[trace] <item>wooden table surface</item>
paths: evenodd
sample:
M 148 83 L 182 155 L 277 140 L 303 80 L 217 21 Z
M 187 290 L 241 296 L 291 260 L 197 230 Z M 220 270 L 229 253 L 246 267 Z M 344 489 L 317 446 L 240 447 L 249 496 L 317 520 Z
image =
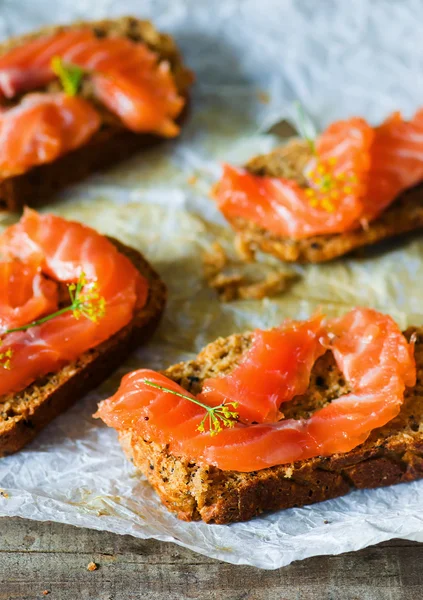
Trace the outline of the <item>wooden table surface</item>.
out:
M 349 553 L 338 556 L 310 558 L 275 571 L 266 571 L 244 566 L 234 566 L 201 556 L 172 544 L 143 540 L 52 523 L 39 523 L 18 519 L 4 519 L 0 520 L 0 600 L 138 600 L 214 599 L 233 600 L 423 600 L 423 545 L 400 540 L 388 542 L 354 553 Z M 91 562 L 97 563 L 99 569 L 89 572 L 86 566 Z

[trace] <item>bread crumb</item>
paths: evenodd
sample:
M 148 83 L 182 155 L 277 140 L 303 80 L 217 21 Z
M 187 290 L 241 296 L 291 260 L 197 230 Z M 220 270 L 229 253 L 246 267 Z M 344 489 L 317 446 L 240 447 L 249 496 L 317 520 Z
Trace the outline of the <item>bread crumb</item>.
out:
M 0 490 L 0 496 L 6 499 L 10 498 L 9 497 L 9 495 L 5 490 L 1 489 Z
M 292 467 L 288 467 L 287 469 L 286 467 L 286 472 L 284 476 L 286 478 L 290 479 L 292 477 L 293 473 L 293 469 Z
M 221 273 L 208 280 L 209 286 L 217 291 L 220 300 L 224 302 L 229 302 L 239 298 L 239 290 L 243 287 L 244 279 L 240 274 L 226 275 Z
M 238 256 L 242 261 L 247 263 L 251 263 L 255 261 L 255 253 L 251 246 L 243 237 L 243 236 L 239 234 L 235 236 L 234 244 L 235 250 Z
M 46 596 L 50 594 L 50 591 L 48 590 L 44 590 L 42 593 L 43 596 Z
M 87 567 L 87 570 L 93 572 L 91 571 L 96 571 L 98 569 L 98 565 L 94 562 L 90 562 Z
M 204 272 L 207 279 L 216 275 L 228 264 L 228 258 L 224 249 L 220 243 L 216 241 L 212 245 L 210 251 L 204 252 L 203 257 L 203 262 Z
M 209 287 L 213 289 L 218 293 L 219 299 L 223 302 L 228 302 L 241 299 L 241 300 L 260 299 L 277 295 L 285 291 L 298 276 L 294 271 L 281 271 L 279 270 L 267 273 L 260 281 L 251 281 L 243 272 L 246 267 L 245 263 L 241 263 L 230 260 L 220 242 L 214 242 L 211 247 L 210 251 L 204 253 L 203 260 L 204 276 Z M 246 262 L 251 262 L 251 255 L 248 255 L 248 259 Z M 224 268 L 230 268 L 229 272 L 224 272 Z
M 238 289 L 238 297 L 241 299 L 262 299 L 265 297 L 272 297 L 284 292 L 295 279 L 297 279 L 297 274 L 288 272 L 276 272 L 272 273 L 269 273 L 263 281 L 246 285 L 240 285 Z

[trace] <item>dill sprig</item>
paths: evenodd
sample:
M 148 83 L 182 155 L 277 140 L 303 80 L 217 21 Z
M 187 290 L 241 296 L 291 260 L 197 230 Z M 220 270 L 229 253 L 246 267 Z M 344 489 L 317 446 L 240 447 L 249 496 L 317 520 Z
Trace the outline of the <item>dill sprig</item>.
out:
M 224 402 L 216 407 L 212 407 L 205 404 L 194 398 L 153 382 L 147 379 L 143 379 L 144 383 L 149 386 L 185 399 L 196 404 L 204 409 L 207 412 L 196 429 L 202 433 L 208 431 L 212 437 L 222 431 L 222 426 L 230 428 L 234 427 L 238 419 L 238 413 L 230 410 L 230 406 L 235 409 L 238 407 L 238 402 Z
M 54 56 L 51 61 L 51 70 L 57 75 L 66 94 L 72 96 L 76 96 L 80 88 L 85 72 L 81 67 L 71 64 L 65 64 L 63 60 L 60 56 Z
M 84 272 L 81 272 L 77 282 L 68 285 L 69 296 L 71 300 L 71 304 L 56 311 L 40 319 L 33 321 L 28 324 L 18 327 L 9 329 L 1 333 L 0 340 L 0 345 L 2 342 L 1 337 L 17 332 L 25 331 L 29 329 L 43 324 L 59 316 L 68 312 L 72 312 L 75 319 L 86 318 L 93 322 L 97 323 L 100 319 L 104 317 L 106 310 L 106 302 L 104 297 L 100 296 L 98 289 L 98 285 L 96 281 L 88 281 Z M 10 369 L 13 352 L 13 348 L 8 348 L 0 353 L 0 366 L 6 369 Z
M 317 154 L 315 140 L 317 133 L 314 125 L 311 120 L 306 114 L 303 107 L 298 100 L 295 104 L 297 118 L 296 119 L 296 123 L 298 127 L 299 132 L 301 136 L 307 143 L 309 147 L 312 154 L 315 155 Z
M 0 353 L 0 367 L 1 367 L 7 370 L 10 370 L 11 366 L 11 359 L 13 355 L 13 351 L 11 348 L 7 348 L 7 349 L 1 352 Z M 2 343 L 0 339 L 0 346 L 1 344 Z
M 69 293 L 72 303 L 67 309 L 72 311 L 75 318 L 78 319 L 82 316 L 96 323 L 105 316 L 106 304 L 104 297 L 100 296 L 98 290 L 98 285 L 96 281 L 89 282 L 86 278 L 86 274 L 82 272 L 76 284 L 73 283 L 68 286 Z
M 316 135 L 316 130 L 311 120 L 306 114 L 300 102 L 295 103 L 297 114 L 297 122 L 300 135 L 307 143 L 312 154 L 315 158 L 315 167 L 306 173 L 311 185 L 304 191 L 312 208 L 321 208 L 329 213 L 334 213 L 340 200 L 346 195 L 352 194 L 356 192 L 358 183 L 357 178 L 354 173 L 348 172 L 336 173 L 336 166 L 337 160 L 334 156 L 327 159 L 323 159 L 318 154 L 315 141 Z
M 309 178 L 313 186 L 306 189 L 305 194 L 307 195 L 311 207 L 320 207 L 330 213 L 334 212 L 340 200 L 345 196 L 356 193 L 358 184 L 357 176 L 352 172 L 335 173 L 336 159 L 337 158 L 333 157 L 327 160 L 323 160 L 319 159 L 315 168 L 308 173 Z

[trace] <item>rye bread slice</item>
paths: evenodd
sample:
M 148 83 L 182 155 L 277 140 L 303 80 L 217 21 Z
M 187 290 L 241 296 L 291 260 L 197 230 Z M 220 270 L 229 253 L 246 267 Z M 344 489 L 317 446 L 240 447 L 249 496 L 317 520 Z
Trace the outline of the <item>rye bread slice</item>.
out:
M 59 372 L 48 375 L 36 381 L 20 393 L 0 397 L 0 458 L 18 451 L 35 438 L 46 425 L 89 391 L 97 386 L 113 372 L 137 346 L 147 341 L 157 327 L 166 302 L 166 287 L 154 270 L 138 251 L 128 247 L 111 237 L 110 239 L 119 251 L 126 255 L 149 283 L 149 292 L 146 305 L 136 313 L 130 323 L 103 343 L 85 353 L 77 360 L 62 368 Z
M 208 523 L 223 524 L 247 520 L 263 512 L 302 506 L 345 495 L 353 488 L 374 488 L 423 478 L 423 328 L 409 328 L 405 333 L 408 340 L 414 332 L 417 338 L 415 349 L 417 368 L 417 382 L 415 387 L 407 390 L 400 414 L 385 426 L 373 431 L 367 441 L 348 453 L 310 459 L 291 464 L 272 467 L 249 473 L 221 470 L 212 466 L 202 466 L 170 454 L 166 447 L 139 437 L 135 432 L 128 430 L 120 433 L 120 441 L 127 455 L 146 477 L 168 509 L 184 520 L 203 520 Z M 218 339 L 204 348 L 194 360 L 172 366 L 163 373 L 193 393 L 198 393 L 207 377 L 228 374 L 239 362 L 243 353 L 251 344 L 252 334 L 248 333 Z M 337 368 L 332 354 L 328 352 L 317 361 L 313 369 L 309 389 L 305 394 L 284 405 L 284 413 L 287 418 L 306 418 L 316 409 L 349 391 L 341 372 Z
M 0 182 L 0 208 L 19 212 L 25 205 L 34 207 L 44 204 L 52 195 L 65 186 L 79 181 L 96 171 L 116 164 L 140 150 L 149 148 L 166 139 L 154 134 L 138 134 L 125 129 L 118 120 L 103 107 L 98 106 L 103 118 L 103 123 L 99 131 L 93 135 L 87 144 L 60 157 L 56 161 L 34 167 L 25 173 L 7 178 Z M 111 20 L 105 20 L 89 22 L 77 22 L 72 24 L 47 27 L 32 33 L 10 39 L 0 45 L 0 55 L 29 40 L 59 31 L 86 26 L 90 27 L 98 37 L 123 36 L 131 40 L 144 43 L 159 55 L 161 59 L 169 62 L 179 93 L 189 102 L 189 89 L 193 79 L 192 73 L 184 66 L 181 55 L 171 36 L 158 32 L 149 21 L 141 20 L 129 16 Z M 177 120 L 182 125 L 187 113 L 187 105 Z
M 271 254 L 284 261 L 303 263 L 318 263 L 327 261 L 346 254 L 356 249 L 375 244 L 377 242 L 406 233 L 423 229 L 423 184 L 402 193 L 389 208 L 365 228 L 337 234 L 318 235 L 298 240 L 277 235 L 262 228 L 251 221 L 238 217 L 228 219 L 231 225 L 237 233 L 241 244 L 253 251 L 258 250 Z M 257 156 L 247 163 L 246 168 L 255 175 L 292 178 L 302 185 L 306 185 L 302 172 L 305 165 L 310 157 L 310 152 L 307 143 L 302 141 L 293 141 L 285 146 L 274 150 L 269 154 Z

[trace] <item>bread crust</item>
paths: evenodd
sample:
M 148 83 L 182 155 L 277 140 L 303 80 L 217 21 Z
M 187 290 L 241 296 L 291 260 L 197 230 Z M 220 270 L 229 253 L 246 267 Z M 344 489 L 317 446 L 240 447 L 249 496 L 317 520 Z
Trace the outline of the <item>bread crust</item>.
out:
M 415 352 L 418 373 L 416 386 L 406 391 L 404 404 L 399 415 L 385 426 L 373 431 L 367 441 L 348 453 L 310 459 L 291 464 L 272 467 L 249 473 L 226 471 L 210 466 L 202 466 L 170 454 L 167 447 L 141 438 L 132 429 L 120 433 L 120 440 L 126 453 L 154 487 L 166 507 L 181 519 L 189 521 L 202 519 L 208 523 L 223 524 L 247 520 L 264 512 L 303 506 L 344 495 L 354 488 L 372 488 L 412 481 L 423 477 L 423 328 L 410 328 L 405 333 L 408 340 L 414 332 L 417 337 Z M 208 377 L 229 372 L 238 362 L 251 341 L 251 333 L 221 338 L 206 347 L 195 360 L 172 366 L 163 373 L 196 394 L 201 388 L 201 382 Z M 285 416 L 293 418 L 307 417 L 312 410 L 349 391 L 348 386 L 337 368 L 332 355 L 327 353 L 317 361 L 313 369 L 309 388 L 306 394 L 284 405 Z
M 165 139 L 155 134 L 138 134 L 126 129 L 103 108 L 101 111 L 105 118 L 101 127 L 85 145 L 60 157 L 53 162 L 36 166 L 22 174 L 6 178 L 0 182 L 0 208 L 18 212 L 26 205 L 35 207 L 43 204 L 55 193 L 66 186 L 79 181 L 96 171 L 118 163 L 138 151 L 155 145 Z M 47 27 L 32 33 L 10 39 L 0 45 L 0 55 L 17 46 L 38 37 L 73 28 L 88 26 L 99 36 L 107 36 L 118 35 L 127 37 L 132 40 L 144 42 L 164 60 L 169 62 L 179 92 L 186 100 L 185 108 L 176 121 L 181 125 L 188 114 L 189 96 L 189 89 L 193 79 L 192 73 L 185 67 L 180 53 L 171 36 L 159 33 L 149 21 L 144 21 L 131 17 L 123 17 L 115 20 L 105 20 L 89 22 L 77 22 L 67 26 L 62 25 Z
M 239 236 L 242 243 L 253 250 L 259 250 L 273 255 L 283 261 L 303 263 L 318 263 L 328 261 L 360 248 L 371 245 L 383 240 L 394 237 L 423 228 L 423 184 L 405 192 L 375 220 L 369 223 L 367 227 L 336 234 L 318 235 L 298 240 L 281 236 L 266 230 L 252 222 L 238 217 L 227 219 Z M 282 148 L 278 148 L 269 154 L 255 157 L 245 166 L 251 173 L 259 175 L 293 178 L 301 184 L 305 184 L 302 173 L 308 155 L 308 149 L 306 143 L 295 141 Z
M 135 314 L 131 322 L 103 343 L 85 353 L 77 360 L 62 368 L 59 372 L 49 375 L 34 383 L 21 393 L 0 398 L 0 458 L 18 451 L 35 438 L 38 433 L 57 416 L 66 410 L 75 402 L 110 376 L 110 375 L 140 343 L 148 340 L 157 327 L 166 302 L 166 287 L 154 270 L 138 251 L 128 247 L 114 239 L 110 238 L 114 245 L 131 260 L 138 270 L 149 281 L 149 291 L 146 305 Z

